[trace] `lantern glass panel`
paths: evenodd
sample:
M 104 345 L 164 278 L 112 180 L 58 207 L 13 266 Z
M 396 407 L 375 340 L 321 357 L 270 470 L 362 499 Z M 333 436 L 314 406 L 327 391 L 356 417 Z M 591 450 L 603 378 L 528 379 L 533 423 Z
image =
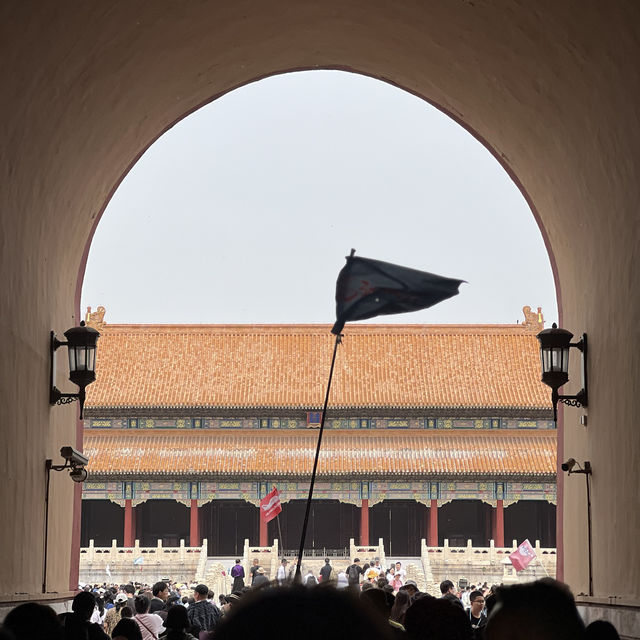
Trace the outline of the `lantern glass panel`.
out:
M 70 372 L 77 371 L 82 371 L 86 370 L 86 347 L 82 346 L 75 347 L 69 347 L 70 359 Z M 72 358 L 71 354 L 73 352 L 75 353 L 74 360 L 75 367 L 72 366 Z
M 72 372 L 76 370 L 76 355 L 75 348 L 69 346 L 68 350 L 69 368 L 70 372 Z
M 95 371 L 95 361 L 96 347 L 87 347 L 87 370 L 91 371 Z

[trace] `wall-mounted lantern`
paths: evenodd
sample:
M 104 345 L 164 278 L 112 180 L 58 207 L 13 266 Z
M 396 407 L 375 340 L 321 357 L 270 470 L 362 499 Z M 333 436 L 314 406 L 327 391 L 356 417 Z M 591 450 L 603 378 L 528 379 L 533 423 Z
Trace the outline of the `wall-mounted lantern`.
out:
M 542 370 L 542 376 L 541 381 L 552 389 L 552 400 L 555 422 L 557 418 L 557 406 L 558 400 L 568 405 L 579 407 L 586 407 L 588 403 L 587 380 L 587 334 L 582 334 L 581 340 L 576 343 L 571 343 L 572 333 L 559 327 L 554 323 L 551 329 L 546 329 L 540 332 L 537 337 L 540 343 L 540 351 Z M 571 346 L 581 350 L 582 376 L 582 389 L 575 395 L 560 395 L 557 390 L 568 381 L 569 353 Z
M 77 399 L 80 404 L 80 418 L 83 419 L 83 409 L 85 397 L 85 388 L 95 380 L 96 344 L 100 334 L 96 329 L 86 326 L 83 320 L 78 327 L 74 327 L 66 331 L 63 335 L 67 338 L 67 342 L 60 342 L 52 330 L 50 337 L 50 404 L 67 404 Z M 62 393 L 55 385 L 55 351 L 62 346 L 66 346 L 68 350 L 69 364 L 69 379 L 80 388 L 78 393 Z

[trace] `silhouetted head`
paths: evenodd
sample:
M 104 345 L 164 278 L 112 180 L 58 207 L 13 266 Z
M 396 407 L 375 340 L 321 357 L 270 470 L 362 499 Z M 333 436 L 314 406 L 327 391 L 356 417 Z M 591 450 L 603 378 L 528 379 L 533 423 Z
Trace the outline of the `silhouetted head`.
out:
M 36 640 L 62 640 L 64 636 L 64 630 L 53 609 L 47 605 L 32 602 L 18 605 L 8 613 L 4 620 L 3 626 L 18 640 L 25 638 Z
M 164 625 L 167 629 L 182 630 L 190 626 L 186 608 L 180 605 L 174 606 L 168 611 Z
M 96 600 L 93 593 L 86 591 L 82 591 L 75 596 L 72 602 L 72 611 L 80 616 L 83 620 L 89 620 L 96 606 Z
M 404 626 L 410 637 L 414 640 L 473 640 L 473 633 L 469 619 L 462 608 L 445 599 L 431 597 L 426 595 L 415 600 L 406 611 Z
M 131 618 L 121 618 L 121 620 L 117 623 L 112 632 L 112 640 L 142 640 L 142 635 L 138 624 Z
M 150 605 L 150 599 L 143 595 L 140 595 L 136 597 L 134 602 L 136 614 L 143 614 L 148 612 Z
M 356 597 L 344 591 L 321 586 L 311 589 L 296 586 L 258 591 L 247 594 L 225 617 L 216 630 L 216 640 L 234 640 L 239 637 L 245 640 L 283 640 L 283 622 L 286 622 L 286 634 L 308 640 L 352 640 L 365 637 L 369 640 L 390 640 L 391 628 L 376 611 L 364 606 Z
M 485 632 L 486 640 L 565 640 L 581 640 L 584 636 L 584 625 L 577 611 L 573 597 L 567 586 L 552 579 L 546 578 L 535 582 L 497 588 L 495 596 L 495 602 Z
M 603 620 L 595 620 L 588 625 L 585 631 L 585 635 L 584 636 L 585 640 L 620 640 L 620 637 L 615 627 L 610 622 Z

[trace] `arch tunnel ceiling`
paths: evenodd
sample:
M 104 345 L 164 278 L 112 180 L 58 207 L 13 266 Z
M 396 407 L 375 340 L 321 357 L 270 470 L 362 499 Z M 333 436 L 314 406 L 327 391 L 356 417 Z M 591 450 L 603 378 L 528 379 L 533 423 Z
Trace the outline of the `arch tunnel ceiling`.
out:
M 13 69 L 4 104 L 27 115 L 31 126 L 9 123 L 15 156 L 9 175 L 35 174 L 25 168 L 41 166 L 32 198 L 46 192 L 51 221 L 39 241 L 52 240 L 43 249 L 57 273 L 74 273 L 92 228 L 121 177 L 156 137 L 186 114 L 220 94 L 261 77 L 288 70 L 320 67 L 353 70 L 391 82 L 430 100 L 475 133 L 517 179 L 539 215 L 545 237 L 552 242 L 557 267 L 569 279 L 575 268 L 574 255 L 560 239 L 580 232 L 590 212 L 576 198 L 614 156 L 618 145 L 629 145 L 624 123 L 635 107 L 626 98 L 631 78 L 637 82 L 632 55 L 623 54 L 637 45 L 629 28 L 637 18 L 637 5 L 602 14 L 596 3 L 581 3 L 579 17 L 568 3 L 481 2 L 413 3 L 353 2 L 347 8 L 338 2 L 284 2 L 267 7 L 248 2 L 185 4 L 161 0 L 149 4 L 121 2 L 108 7 L 84 3 L 57 3 L 39 8 L 36 16 L 25 2 L 5 5 L 4 69 Z M 610 224 L 593 234 L 582 234 L 578 241 L 588 244 L 611 234 Z M 24 29 L 11 29 L 11 24 L 29 25 L 26 51 Z M 72 230 L 72 237 L 63 243 L 60 234 Z M 42 206 L 25 215 L 43 216 Z M 572 171 L 579 157 L 583 174 Z M 605 121 L 608 135 L 599 128 Z M 595 214 L 588 222 L 598 225 Z

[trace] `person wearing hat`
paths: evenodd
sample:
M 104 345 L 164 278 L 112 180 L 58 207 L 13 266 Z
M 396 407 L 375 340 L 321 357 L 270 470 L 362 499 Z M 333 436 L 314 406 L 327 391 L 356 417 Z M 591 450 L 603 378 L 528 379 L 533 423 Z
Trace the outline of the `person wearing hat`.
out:
M 399 590 L 402 591 L 406 591 L 412 601 L 416 594 L 420 593 L 417 584 L 414 580 L 409 579 L 405 583 Z
M 269 584 L 269 580 L 265 573 L 265 569 L 261 566 L 259 566 L 256 572 L 256 575 L 252 585 L 253 588 L 258 588 Z
M 288 561 L 284 558 L 283 558 L 277 572 L 277 576 L 276 577 L 279 585 L 283 585 L 286 581 L 287 577 L 287 567 Z
M 121 618 L 121 610 L 123 607 L 128 605 L 128 598 L 126 593 L 120 593 L 115 596 L 113 608 L 109 609 L 105 617 L 104 626 L 106 633 L 111 636 L 114 628 Z

